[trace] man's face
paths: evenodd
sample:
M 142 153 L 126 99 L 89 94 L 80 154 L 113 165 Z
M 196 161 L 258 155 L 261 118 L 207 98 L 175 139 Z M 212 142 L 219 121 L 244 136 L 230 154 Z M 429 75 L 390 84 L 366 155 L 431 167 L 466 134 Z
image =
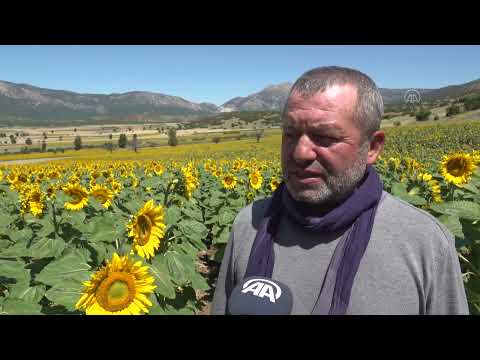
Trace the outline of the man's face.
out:
M 335 85 L 328 88 L 323 92 L 308 98 L 303 98 L 298 92 L 292 92 L 288 100 L 285 115 L 282 142 L 282 167 L 287 188 L 294 199 L 311 204 L 322 205 L 333 205 L 347 197 L 354 189 L 363 176 L 365 171 L 367 162 L 368 144 L 363 144 L 362 133 L 354 124 L 352 113 L 356 104 L 357 94 L 356 87 L 349 85 Z

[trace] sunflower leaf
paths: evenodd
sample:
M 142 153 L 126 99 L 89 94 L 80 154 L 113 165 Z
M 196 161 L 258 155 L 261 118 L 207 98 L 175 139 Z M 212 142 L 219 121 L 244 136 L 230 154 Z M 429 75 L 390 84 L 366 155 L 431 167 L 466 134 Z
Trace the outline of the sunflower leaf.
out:
M 14 221 L 17 217 L 18 216 L 13 215 L 9 215 L 4 213 L 0 218 L 0 230 L 1 228 L 4 232 L 5 231 L 4 229 Z
M 175 205 L 172 205 L 166 210 L 165 215 L 165 222 L 167 226 L 168 227 L 169 227 L 177 223 L 181 216 L 181 212 L 179 207 Z
M 82 258 L 82 255 L 76 252 L 72 252 L 50 263 L 42 269 L 40 273 L 36 275 L 35 280 L 46 285 L 54 286 L 57 283 L 66 279 L 81 281 L 85 281 L 89 278 L 91 269 L 87 262 Z
M 156 293 L 160 295 L 171 299 L 175 298 L 175 292 L 173 283 L 172 283 L 168 268 L 162 255 L 158 255 L 154 257 L 150 266 L 150 270 L 153 275 L 155 279 L 155 284 L 157 287 L 155 290 Z
M 456 237 L 462 239 L 466 238 L 465 237 L 462 231 L 462 225 L 458 216 L 451 215 L 447 215 L 443 214 L 445 215 L 441 215 L 438 219 L 442 224 L 446 226 L 449 231 Z
M 435 204 L 431 204 L 430 208 L 436 212 L 441 213 L 439 214 L 453 215 L 469 220 L 480 220 L 480 205 L 476 203 L 469 201 L 452 201 L 443 203 Z
M 18 242 L 1 251 L 0 253 L 0 257 L 5 258 L 16 258 L 29 255 L 29 249 L 26 248 L 27 243 L 26 241 L 24 242 Z
M 195 272 L 194 261 L 190 256 L 179 253 L 170 251 L 165 254 L 165 256 L 168 269 L 172 279 L 177 285 L 181 286 L 189 284 L 191 278 L 191 274 Z
M 7 298 L 3 304 L 3 309 L 1 313 L 11 315 L 38 315 L 42 314 L 41 311 L 41 305 L 37 303 L 22 299 Z
M 90 228 L 86 237 L 89 242 L 98 242 L 100 241 L 110 243 L 114 243 L 117 238 L 121 236 L 124 230 L 119 228 L 118 219 L 117 221 L 112 217 L 103 216 L 103 217 L 94 218 L 90 223 Z
M 22 261 L 18 260 L 14 261 L 15 260 L 4 260 L 0 259 L 0 282 L 3 282 L 8 279 L 15 280 L 17 283 L 22 282 L 24 283 L 30 281 L 30 271 L 24 267 L 26 264 Z
M 62 239 L 58 238 L 52 238 L 44 237 L 34 243 L 28 250 L 28 256 L 35 258 L 54 257 L 58 257 L 62 253 L 65 248 L 66 244 Z
M 33 231 L 30 228 L 26 227 L 21 230 L 12 231 L 8 234 L 11 240 L 15 242 L 19 242 L 20 241 L 24 242 L 27 241 L 27 242 L 31 239 L 33 235 Z
M 219 223 L 219 225 L 224 226 L 232 224 L 236 216 L 237 215 L 233 212 L 229 210 L 225 210 L 220 213 L 218 217 Z
M 66 279 L 52 286 L 45 294 L 46 297 L 55 304 L 61 305 L 65 307 L 68 311 L 75 311 L 75 305 L 81 297 L 83 289 L 84 288 L 82 283 L 78 281 Z
M 208 230 L 205 225 L 197 221 L 193 220 L 183 220 L 178 223 L 179 229 L 185 237 L 191 241 L 193 245 L 197 247 L 200 250 L 206 250 L 206 246 L 203 242 L 206 238 L 208 234 Z
M 14 284 L 10 287 L 9 292 L 9 298 L 21 299 L 32 302 L 37 303 L 42 299 L 46 291 L 46 287 L 43 285 L 39 285 L 31 287 L 28 282 L 22 282 Z

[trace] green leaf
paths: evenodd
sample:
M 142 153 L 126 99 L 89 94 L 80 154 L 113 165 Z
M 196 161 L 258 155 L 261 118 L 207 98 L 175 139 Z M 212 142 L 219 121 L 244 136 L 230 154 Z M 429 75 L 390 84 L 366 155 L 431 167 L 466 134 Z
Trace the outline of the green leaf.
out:
M 72 225 L 72 227 L 73 227 L 81 231 L 85 231 L 85 226 L 84 221 L 87 215 L 83 212 L 75 211 L 68 211 L 70 212 L 65 212 L 62 216 L 62 222 L 68 223 Z
M 29 241 L 32 237 L 33 235 L 33 231 L 29 228 L 27 227 L 21 230 L 17 230 L 9 232 L 9 236 L 12 241 L 17 242 L 21 241 L 24 242 Z
M 165 215 L 165 221 L 167 226 L 171 226 L 177 224 L 177 223 L 181 217 L 181 212 L 179 207 L 175 205 L 171 205 L 171 206 L 167 208 Z
M 209 199 L 208 205 L 213 208 L 219 207 L 219 206 L 223 205 L 224 201 L 224 200 L 218 197 L 213 197 Z
M 207 290 L 210 288 L 206 280 L 202 275 L 197 272 L 193 272 L 195 273 L 192 273 L 191 281 L 192 287 L 196 290 L 202 290 L 206 291 Z
M 97 242 L 101 241 L 109 243 L 114 243 L 117 238 L 121 237 L 125 229 L 119 228 L 119 220 L 112 217 L 104 217 L 95 218 L 91 223 L 91 230 L 86 237 L 89 242 Z
M 232 224 L 236 216 L 235 213 L 229 210 L 224 210 L 226 211 L 222 211 L 219 215 L 219 225 L 223 226 L 230 225 Z
M 16 258 L 24 256 L 29 256 L 29 249 L 26 248 L 27 243 L 25 242 L 18 242 L 4 250 L 0 252 L 0 257 L 7 258 Z
M 396 182 L 393 184 L 392 185 L 392 190 L 391 188 L 392 194 L 393 195 L 399 197 L 406 195 L 407 193 L 406 185 L 404 183 Z
M 18 260 L 14 261 L 10 260 L 0 260 L 0 282 L 2 278 L 14 279 L 18 282 L 28 282 L 30 279 L 30 271 L 24 268 L 26 264 L 22 261 Z
M 475 194 L 480 194 L 480 190 L 474 185 L 470 183 L 469 183 L 458 186 L 461 187 L 463 189 L 465 189 Z
M 193 220 L 183 220 L 178 223 L 178 227 L 185 237 L 187 237 L 192 243 L 192 244 L 200 250 L 206 250 L 206 246 L 203 242 L 206 238 L 208 234 L 208 229 L 201 223 L 197 221 Z
M 174 252 L 168 251 L 165 256 L 168 269 L 171 276 L 175 283 L 181 286 L 189 284 L 191 280 L 192 273 L 196 272 L 195 271 L 195 266 L 194 262 L 192 258 L 186 255 Z
M 451 201 L 443 203 L 435 204 L 431 204 L 430 208 L 435 211 L 442 214 L 450 215 L 454 215 L 460 218 L 471 220 L 480 220 L 480 205 L 476 203 L 468 201 Z
M 182 208 L 181 210 L 183 214 L 184 214 L 196 221 L 203 222 L 203 218 L 202 213 L 199 208 Z
M 213 260 L 217 262 L 217 263 L 221 263 L 223 259 L 224 255 L 224 252 L 226 247 L 225 245 L 222 245 L 218 246 L 218 250 L 215 253 L 213 257 Z
M 465 238 L 462 229 L 462 225 L 459 218 L 457 216 L 451 215 L 441 215 L 438 219 L 441 223 L 445 225 L 450 232 L 456 237 L 463 239 Z
M 35 280 L 47 285 L 53 286 L 57 283 L 67 279 L 81 281 L 88 280 L 91 268 L 78 252 L 72 252 L 50 263 L 36 276 Z
M 28 282 L 20 282 L 22 283 L 17 283 L 11 286 L 9 290 L 9 298 L 22 299 L 30 302 L 37 303 L 42 299 L 46 291 L 46 287 L 43 285 L 39 285 L 31 287 Z
M 55 230 L 54 225 L 52 221 L 46 221 L 41 225 L 43 225 L 41 229 L 40 230 L 36 232 L 36 236 L 41 237 L 46 237 L 53 233 Z
M 73 280 L 66 279 L 56 284 L 45 293 L 46 297 L 55 304 L 62 305 L 70 311 L 75 311 L 75 305 L 81 297 L 84 286 L 81 282 Z
M 174 284 L 172 283 L 168 268 L 162 255 L 158 255 L 154 257 L 150 266 L 150 270 L 155 279 L 155 285 L 158 287 L 155 289 L 155 293 L 171 299 L 175 298 Z
M 51 257 L 56 257 L 60 256 L 64 249 L 66 245 L 62 238 L 50 238 L 44 237 L 34 243 L 28 250 L 28 257 L 38 258 Z
M 9 298 L 4 301 L 3 306 L 3 314 L 14 315 L 41 315 L 41 305 L 37 303 L 21 299 L 13 299 Z
M 230 236 L 230 232 L 229 227 L 226 227 L 222 229 L 222 230 L 219 234 L 219 235 L 213 238 L 213 244 L 227 244 Z
M 407 202 L 415 206 L 427 205 L 427 201 L 423 198 L 419 196 L 415 195 L 412 195 L 404 194 L 402 195 L 397 195 L 398 198 Z
M 0 218 L 0 230 L 2 233 L 6 233 L 5 230 L 5 228 L 13 222 L 13 221 L 18 217 L 14 215 L 10 215 L 3 213 L 1 217 Z

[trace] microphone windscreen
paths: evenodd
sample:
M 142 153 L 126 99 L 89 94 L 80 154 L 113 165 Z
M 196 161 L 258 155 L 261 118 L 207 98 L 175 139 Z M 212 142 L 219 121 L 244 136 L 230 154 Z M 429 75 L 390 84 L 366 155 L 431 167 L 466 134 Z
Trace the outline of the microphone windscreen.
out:
M 290 289 L 284 284 L 278 281 L 266 277 L 252 276 L 244 279 L 233 289 L 228 301 L 228 313 L 231 315 L 288 315 L 291 313 L 293 304 L 293 297 Z

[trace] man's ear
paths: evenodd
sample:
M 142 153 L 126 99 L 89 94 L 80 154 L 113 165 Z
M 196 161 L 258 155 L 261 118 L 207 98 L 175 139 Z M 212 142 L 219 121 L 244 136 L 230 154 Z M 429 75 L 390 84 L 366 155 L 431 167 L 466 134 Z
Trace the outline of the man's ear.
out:
M 371 136 L 370 141 L 370 145 L 368 153 L 367 162 L 367 163 L 371 165 L 375 163 L 383 150 L 384 146 L 385 136 L 384 132 L 382 130 L 378 130 Z

